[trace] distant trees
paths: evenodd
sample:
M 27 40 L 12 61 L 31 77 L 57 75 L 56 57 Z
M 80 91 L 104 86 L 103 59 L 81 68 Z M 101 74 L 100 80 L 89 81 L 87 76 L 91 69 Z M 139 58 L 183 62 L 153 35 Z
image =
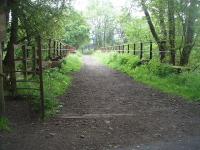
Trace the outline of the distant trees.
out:
M 100 47 L 108 45 L 113 45 L 115 39 L 114 38 L 116 31 L 117 26 L 116 19 L 116 15 L 114 11 L 113 5 L 112 5 L 111 1 L 105 0 L 99 0 L 93 1 L 91 0 L 88 7 L 87 11 L 85 14 L 86 18 L 87 18 L 91 28 L 91 37 L 93 41 L 94 44 L 98 47 Z
M 68 11 L 68 17 L 62 18 L 64 19 L 65 27 L 65 32 L 64 37 L 63 37 L 65 42 L 77 48 L 78 48 L 82 45 L 86 44 L 90 42 L 90 31 L 88 23 L 87 23 L 85 18 L 78 13 L 76 12 L 72 9 L 73 10 Z
M 123 38 L 125 42 L 130 42 L 143 41 L 147 41 L 152 38 L 152 36 L 149 30 L 148 24 L 147 24 L 145 19 L 143 18 L 136 17 L 130 14 L 131 13 L 126 10 L 128 9 L 124 9 L 122 13 L 118 18 L 118 22 L 120 25 L 122 32 L 124 33 L 122 38 Z

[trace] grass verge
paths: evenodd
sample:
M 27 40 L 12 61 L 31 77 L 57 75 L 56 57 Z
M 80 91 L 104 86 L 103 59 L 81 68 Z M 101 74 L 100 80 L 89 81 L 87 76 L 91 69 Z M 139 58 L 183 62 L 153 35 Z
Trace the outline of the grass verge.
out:
M 105 53 L 97 52 L 93 55 L 102 62 L 112 68 L 123 72 L 127 74 L 135 80 L 149 85 L 154 88 L 158 89 L 164 92 L 184 97 L 185 98 L 190 101 L 196 101 L 200 102 L 200 91 L 199 93 L 200 85 L 200 71 L 198 70 L 197 70 L 193 72 L 183 72 L 179 74 L 176 73 L 174 69 L 172 69 L 169 65 L 160 63 L 159 60 L 154 59 L 152 60 L 147 64 L 141 65 L 138 57 L 128 54 L 120 54 L 112 52 L 108 53 Z

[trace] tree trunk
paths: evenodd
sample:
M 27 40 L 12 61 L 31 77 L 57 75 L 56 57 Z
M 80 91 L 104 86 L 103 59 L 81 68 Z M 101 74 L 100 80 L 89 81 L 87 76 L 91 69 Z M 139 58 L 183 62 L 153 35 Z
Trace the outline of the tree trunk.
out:
M 170 48 L 171 58 L 171 62 L 174 66 L 176 64 L 176 60 L 175 59 L 176 55 L 175 52 L 176 54 L 175 47 L 175 16 L 174 18 L 175 12 L 175 7 L 174 0 L 168 0 L 168 17 L 169 33 L 169 40 Z
M 159 48 L 160 54 L 160 58 L 161 62 L 163 61 L 165 57 L 166 46 L 165 42 L 166 44 L 166 42 L 161 41 L 157 33 L 154 25 L 152 21 L 151 17 L 147 8 L 144 0 L 142 0 L 141 3 L 143 10 L 147 20 L 147 22 L 149 26 L 151 32 L 153 36 L 153 37 L 155 40 Z
M 159 6 L 159 21 L 162 35 L 162 40 L 165 41 L 167 40 L 167 32 L 165 20 L 164 14 L 165 16 L 165 10 L 163 9 L 166 9 L 162 7 L 164 6 Z M 161 3 L 160 5 L 162 5 Z
M 6 0 L 1 0 L 0 3 L 0 43 L 2 43 L 4 41 L 6 33 L 6 8 L 5 10 L 6 6 Z M 2 54 L 2 48 L 0 44 L 0 75 L 1 73 L 0 78 L 0 117 L 3 117 L 5 112 L 5 105 L 4 96 L 3 81 L 3 75 L 2 77 L 3 73 L 2 62 L 3 61 Z
M 17 40 L 18 24 L 18 17 L 16 9 L 16 4 L 14 3 L 12 4 L 11 15 L 12 20 L 11 23 L 10 40 L 9 40 L 7 48 L 7 53 L 4 60 L 4 69 L 5 73 L 9 74 L 10 76 L 10 81 L 11 85 L 10 85 L 12 94 L 15 94 L 16 88 L 16 76 L 14 70 L 15 72 L 15 63 L 14 58 L 15 54 L 14 49 L 14 44 L 17 44 Z
M 196 13 L 198 0 L 190 0 L 190 5 L 188 9 L 189 9 L 188 11 L 188 15 L 186 17 L 187 22 L 186 23 L 186 28 L 185 39 L 184 48 L 183 48 L 180 60 L 180 65 L 184 66 L 188 64 L 189 63 L 189 59 L 194 43 L 195 27 L 194 28 L 195 22 L 195 21 L 197 18 Z

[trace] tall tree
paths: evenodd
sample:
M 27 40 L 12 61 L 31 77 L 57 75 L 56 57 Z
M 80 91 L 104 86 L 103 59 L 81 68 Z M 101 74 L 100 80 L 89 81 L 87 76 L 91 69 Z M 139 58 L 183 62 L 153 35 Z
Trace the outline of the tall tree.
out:
M 0 43 L 2 43 L 4 41 L 6 33 L 6 5 L 7 1 L 5 0 L 1 0 L 0 3 Z M 3 82 L 3 75 L 2 60 L 2 48 L 0 44 L 0 117 L 2 117 L 4 115 L 5 107 L 4 95 Z
M 174 0 L 168 0 L 168 20 L 169 28 L 168 26 L 169 30 L 169 42 L 170 46 L 171 58 L 171 62 L 174 66 L 176 62 L 175 57 L 176 57 L 175 52 L 176 54 L 175 47 L 175 35 L 176 37 L 175 33 L 176 35 L 175 27 L 176 29 L 175 24 L 175 4 Z
M 161 63 L 165 57 L 166 46 L 166 42 L 165 41 L 161 41 L 161 40 L 158 34 L 154 25 L 151 17 L 146 4 L 146 0 L 141 0 L 141 2 L 142 8 L 146 17 L 147 22 L 148 24 L 153 37 L 155 40 L 159 48 L 160 53 L 160 57 Z
M 199 17 L 200 11 L 199 10 L 200 5 L 200 1 L 198 0 L 189 0 L 185 1 L 171 0 L 164 1 L 160 0 L 138 0 L 141 4 L 143 10 L 146 17 L 146 19 L 153 37 L 157 43 L 160 50 L 167 50 L 169 45 L 170 55 L 170 61 L 174 66 L 176 63 L 176 51 L 177 47 L 179 47 L 181 55 L 180 56 L 180 65 L 187 65 L 189 62 L 190 55 L 195 44 L 195 41 L 198 37 L 197 27 L 199 22 Z M 167 43 L 163 45 L 161 41 L 166 39 Z M 156 26 L 157 22 L 159 22 L 160 27 Z M 168 22 L 168 26 L 165 25 L 166 22 Z M 167 4 L 167 8 L 164 6 Z M 180 36 L 182 39 L 183 40 L 180 40 Z M 182 37 L 181 37 L 181 33 L 182 33 Z M 160 30 L 161 32 L 158 31 Z M 167 33 L 168 30 L 168 35 Z M 161 45 L 158 44 L 160 43 Z
M 195 23 L 198 17 L 197 13 L 199 8 L 199 6 L 198 8 L 200 2 L 197 0 L 189 0 L 189 2 L 187 4 L 186 15 L 182 17 L 185 17 L 185 23 L 183 25 L 185 30 L 184 33 L 184 46 L 181 54 L 180 63 L 182 65 L 187 65 L 189 61 L 190 55 L 193 47 L 195 43 L 195 33 L 196 35 L 195 28 Z
M 102 47 L 108 45 L 112 45 L 114 41 L 114 36 L 116 29 L 116 18 L 114 9 L 111 1 L 109 0 L 99 0 L 93 1 L 91 0 L 88 7 L 88 11 L 85 14 L 86 18 L 87 18 L 89 23 L 91 27 L 91 29 L 93 44 L 94 44 L 98 47 Z
M 11 22 L 10 35 L 10 39 L 8 43 L 6 57 L 5 55 L 4 64 L 4 71 L 5 73 L 10 75 L 10 76 L 11 85 L 8 86 L 12 87 L 10 89 L 14 95 L 16 90 L 16 83 L 15 66 L 14 56 L 15 54 L 14 49 L 14 45 L 17 44 L 18 36 L 18 10 L 17 12 L 19 2 L 15 1 L 11 1 L 10 0 L 9 5 L 11 9 L 11 18 L 12 18 Z

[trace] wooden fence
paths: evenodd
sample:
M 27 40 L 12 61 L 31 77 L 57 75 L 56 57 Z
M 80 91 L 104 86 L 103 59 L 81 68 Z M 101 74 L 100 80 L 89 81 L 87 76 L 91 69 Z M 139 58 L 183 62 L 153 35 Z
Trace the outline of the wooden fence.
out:
M 144 59 L 150 60 L 154 57 L 160 57 L 161 60 L 164 54 L 165 56 L 170 54 L 170 51 L 168 50 L 160 50 L 159 52 L 159 49 L 156 43 L 151 41 L 149 42 L 138 42 L 130 44 L 115 45 L 113 46 L 103 47 L 102 46 L 101 51 L 105 52 L 109 52 L 114 51 L 120 53 L 128 53 L 139 56 L 139 57 L 141 60 Z M 162 42 L 163 45 L 167 43 L 166 42 Z M 156 48 L 156 52 L 155 50 Z
M 0 77 L 6 77 L 3 75 L 9 76 L 9 78 L 5 78 L 3 79 L 8 80 L 9 86 L 9 90 L 12 96 L 16 96 L 19 93 L 24 93 L 19 91 L 29 90 L 31 94 L 31 91 L 39 91 L 40 103 L 40 108 L 41 116 L 44 120 L 45 110 L 45 103 L 44 90 L 43 75 L 43 71 L 48 68 L 51 68 L 53 63 L 60 61 L 62 58 L 66 57 L 68 53 L 73 47 L 69 48 L 71 47 L 69 45 L 65 46 L 61 41 L 51 39 L 47 40 L 43 39 L 39 36 L 35 41 L 33 45 L 28 45 L 26 41 L 18 45 L 14 45 L 15 54 L 14 58 L 13 63 L 15 69 L 8 72 L 0 72 Z M 33 83 L 38 85 L 38 88 L 24 87 L 23 87 L 17 85 L 21 83 Z M 39 79 L 37 80 L 33 80 L 33 77 Z M 22 52 L 19 54 L 15 53 L 17 52 Z M 23 95 L 26 96 L 32 96 L 30 95 Z M 2 94 L 4 90 L 2 89 Z

